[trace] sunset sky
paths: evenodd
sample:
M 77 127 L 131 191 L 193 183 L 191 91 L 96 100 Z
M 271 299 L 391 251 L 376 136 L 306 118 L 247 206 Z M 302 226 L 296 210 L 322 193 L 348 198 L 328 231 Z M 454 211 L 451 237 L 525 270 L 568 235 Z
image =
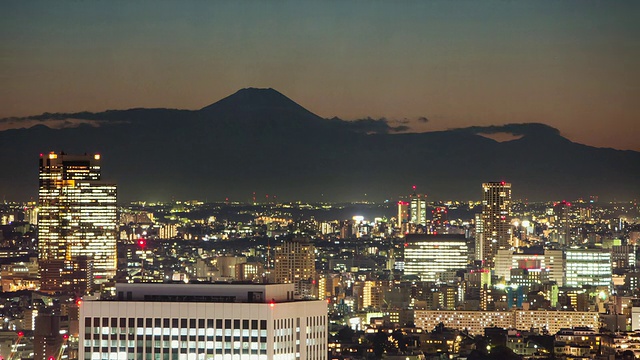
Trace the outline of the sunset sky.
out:
M 289 1 L 1 1 L 0 10 L 0 118 L 55 112 L 97 111 L 141 107 L 201 108 L 245 87 L 273 87 L 319 116 L 355 119 L 369 116 L 401 121 L 408 119 L 415 131 L 436 130 L 467 126 L 541 121 L 557 128 L 569 139 L 590 145 L 640 151 L 640 25 L 640 1 L 329 1 L 325 2 Z

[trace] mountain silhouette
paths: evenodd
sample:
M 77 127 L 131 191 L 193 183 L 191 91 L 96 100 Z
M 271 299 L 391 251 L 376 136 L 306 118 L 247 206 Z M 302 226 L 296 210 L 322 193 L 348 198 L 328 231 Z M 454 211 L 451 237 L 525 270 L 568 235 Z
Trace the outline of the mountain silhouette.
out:
M 431 199 L 480 199 L 482 182 L 504 180 L 513 183 L 513 197 L 533 200 L 573 199 L 597 194 L 603 199 L 630 199 L 638 197 L 640 190 L 636 180 L 640 175 L 640 152 L 591 147 L 573 142 L 561 136 L 557 129 L 538 123 L 466 128 L 424 133 L 399 133 L 383 119 L 365 119 L 354 121 L 321 118 L 275 90 L 248 88 L 198 110 L 156 109 L 111 110 L 97 113 L 45 114 L 1 121 L 40 123 L 30 128 L 0 131 L 0 155 L 3 166 L 0 176 L 0 195 L 9 200 L 37 199 L 38 154 L 53 151 L 72 153 L 101 153 L 103 179 L 119 183 L 119 201 L 186 199 L 248 201 L 254 193 L 286 201 L 298 200 L 311 201 L 395 200 L 414 184 Z M 503 132 L 521 136 L 515 140 L 498 142 L 482 135 Z M 62 124 L 64 128 L 51 128 L 53 123 Z

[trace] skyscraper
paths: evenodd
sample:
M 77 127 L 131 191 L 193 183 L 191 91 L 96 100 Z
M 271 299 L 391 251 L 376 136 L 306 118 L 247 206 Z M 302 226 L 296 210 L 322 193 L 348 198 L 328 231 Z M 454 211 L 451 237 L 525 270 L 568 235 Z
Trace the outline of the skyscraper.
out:
M 276 247 L 275 254 L 274 279 L 276 283 L 293 283 L 296 295 L 305 298 L 314 297 L 314 285 L 316 276 L 315 265 L 315 247 L 310 243 L 303 239 L 284 240 L 281 246 Z
M 413 226 L 419 225 L 426 226 L 426 195 L 418 194 L 416 192 L 416 187 L 414 184 L 413 188 L 414 192 L 410 197 L 410 221 Z
M 82 287 L 90 287 L 93 280 L 97 283 L 103 282 L 115 275 L 117 264 L 116 242 L 117 238 L 116 193 L 116 185 L 101 182 L 100 155 L 71 155 L 53 152 L 40 156 L 39 177 L 38 254 L 42 291 L 77 291 L 83 292 Z
M 402 201 L 398 201 L 397 227 L 402 231 L 404 231 L 405 225 L 408 223 L 409 219 L 409 213 L 408 209 L 409 207 L 409 203 L 401 200 Z
M 557 239 L 559 244 L 566 246 L 571 245 L 570 240 L 570 213 L 571 203 L 563 200 L 562 202 L 555 203 L 553 209 L 555 223 L 555 227 L 557 230 Z
M 485 266 L 493 267 L 494 259 L 496 253 L 498 249 L 507 249 L 511 247 L 511 237 L 512 231 L 510 222 L 511 220 L 511 183 L 501 182 L 495 182 L 483 183 L 482 222 L 482 259 L 476 260 L 483 260 Z

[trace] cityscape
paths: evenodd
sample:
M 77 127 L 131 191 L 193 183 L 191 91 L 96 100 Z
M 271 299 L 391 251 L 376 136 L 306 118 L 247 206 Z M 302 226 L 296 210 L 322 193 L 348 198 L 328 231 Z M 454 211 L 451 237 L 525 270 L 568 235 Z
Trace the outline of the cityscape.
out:
M 407 186 L 407 194 L 394 201 L 346 203 L 289 203 L 252 193 L 248 202 L 207 203 L 197 200 L 160 203 L 134 202 L 124 205 L 117 203 L 117 184 L 102 181 L 102 154 L 78 155 L 52 152 L 39 155 L 39 202 L 4 203 L 0 209 L 2 224 L 2 339 L 0 353 L 5 358 L 123 359 L 242 358 L 273 359 L 460 358 L 486 357 L 497 358 L 608 358 L 622 355 L 626 351 L 639 351 L 640 310 L 639 291 L 640 271 L 636 270 L 640 208 L 636 202 L 601 202 L 596 195 L 583 199 L 533 203 L 514 200 L 518 185 L 503 181 L 478 184 L 479 201 L 432 201 L 415 186 Z
M 627 0 L 613 2 L 533 1 L 314 2 L 310 1 L 74 1 L 0 1 L 0 337 L 0 360 L 530 360 L 640 360 L 640 143 L 637 136 L 640 50 L 638 46 L 640 2 Z

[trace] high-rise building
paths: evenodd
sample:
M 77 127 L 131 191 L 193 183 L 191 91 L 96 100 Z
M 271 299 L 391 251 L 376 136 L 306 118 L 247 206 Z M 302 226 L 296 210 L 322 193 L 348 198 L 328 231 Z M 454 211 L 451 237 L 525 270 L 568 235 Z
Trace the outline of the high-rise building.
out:
M 291 240 L 286 240 L 280 245 L 275 250 L 274 281 L 277 283 L 293 283 L 296 295 L 305 298 L 314 297 L 314 285 L 316 277 L 315 264 L 315 247 L 310 243 L 304 239 L 295 239 Z
M 403 232 L 406 226 L 406 225 L 409 221 L 409 203 L 405 201 L 398 201 L 398 206 L 397 227 Z
M 483 240 L 484 230 L 482 218 L 482 214 L 475 214 L 475 240 L 474 244 L 475 248 L 474 255 L 473 261 L 480 261 L 484 262 L 484 242 Z
M 452 270 L 465 269 L 468 264 L 469 253 L 467 241 L 463 235 L 426 235 L 419 234 L 415 235 L 408 235 L 406 239 L 406 246 L 404 252 L 404 259 L 405 263 L 404 272 L 405 275 L 418 275 L 422 281 L 434 281 L 439 280 L 439 276 L 447 271 Z
M 416 187 L 414 184 L 413 188 L 414 192 L 410 195 L 410 222 L 414 227 L 418 225 L 425 226 L 427 219 L 426 212 L 427 214 L 426 203 L 426 195 L 416 193 Z
M 46 291 L 62 291 L 85 292 L 84 286 L 90 287 L 92 282 L 99 284 L 114 276 L 117 268 L 117 226 L 116 185 L 107 183 L 101 181 L 100 155 L 70 155 L 53 152 L 40 156 L 39 175 L 38 249 L 39 268 L 41 276 L 41 290 Z M 80 275 L 87 279 L 77 279 Z
M 364 281 L 363 285 L 362 298 L 362 304 L 361 308 L 364 309 L 370 308 L 380 310 L 382 305 L 384 301 L 384 297 L 383 286 L 382 281 Z
M 553 210 L 555 223 L 554 227 L 557 229 L 557 237 L 558 243 L 564 246 L 571 245 L 570 238 L 570 213 L 571 203 L 565 201 L 554 204 Z
M 328 329 L 327 304 L 324 300 L 294 301 L 292 284 L 137 284 L 117 283 L 116 288 L 117 299 L 111 301 L 85 300 L 80 308 L 79 359 L 254 359 L 259 360 L 276 359 L 327 360 Z
M 493 267 L 494 259 L 496 253 L 498 249 L 507 249 L 511 247 L 511 237 L 512 233 L 511 224 L 511 183 L 501 182 L 495 182 L 483 183 L 482 222 L 482 228 L 483 232 L 482 239 L 482 254 L 483 258 L 478 260 L 482 260 L 486 266 Z

